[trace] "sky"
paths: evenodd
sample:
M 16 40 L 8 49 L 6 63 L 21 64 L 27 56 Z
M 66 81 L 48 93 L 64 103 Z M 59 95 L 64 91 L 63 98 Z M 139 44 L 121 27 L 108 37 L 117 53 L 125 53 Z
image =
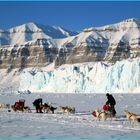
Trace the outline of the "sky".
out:
M 6 29 L 30 22 L 34 22 L 46 25 L 51 25 L 60 26 L 70 30 L 75 30 L 79 31 L 85 28 L 90 27 L 97 27 L 105 25 L 110 24 L 116 23 L 126 19 L 133 18 L 140 18 L 140 2 L 87 2 L 41 2 L 37 1 L 39 2 L 0 2 L 0 29 Z

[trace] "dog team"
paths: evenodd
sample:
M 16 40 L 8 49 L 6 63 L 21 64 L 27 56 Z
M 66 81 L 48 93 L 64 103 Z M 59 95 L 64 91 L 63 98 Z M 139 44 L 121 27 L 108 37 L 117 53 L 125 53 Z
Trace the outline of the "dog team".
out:
M 43 104 L 42 102 L 42 98 L 38 98 L 40 99 L 37 99 L 33 102 L 33 106 L 34 105 L 36 109 L 36 113 L 43 113 L 43 111 L 47 113 L 52 113 L 53 115 L 54 111 L 58 108 L 56 107 L 54 107 L 46 103 Z M 75 108 L 73 107 L 66 106 L 64 107 L 60 106 L 60 112 L 65 113 L 75 113 Z
M 100 121 L 101 120 L 106 121 L 108 119 L 112 120 L 113 118 L 117 119 L 116 115 L 116 111 L 115 108 L 116 102 L 114 98 L 111 94 L 108 93 L 106 94 L 107 100 L 105 104 L 102 109 L 102 110 L 97 109 L 94 111 L 92 113 L 93 116 L 97 118 L 96 119 Z M 53 106 L 46 103 L 43 104 L 43 102 L 42 98 L 37 98 L 39 99 L 34 100 L 33 105 L 35 107 L 36 113 L 52 113 L 52 115 L 57 108 L 58 107 L 53 107 Z M 24 112 L 31 112 L 31 110 L 29 106 L 25 106 L 25 100 L 23 99 L 21 100 L 20 100 L 13 105 L 11 107 L 15 112 L 19 111 Z M 140 116 L 137 115 L 133 113 L 128 111 L 129 110 L 125 110 L 124 112 L 128 120 L 132 122 L 140 122 Z M 75 107 L 65 106 L 60 106 L 60 110 L 58 110 L 62 113 L 75 113 Z M 11 109 L 10 111 L 10 104 L 4 104 L 0 103 L 0 108 L 7 108 L 10 113 Z
M 20 101 L 15 102 L 15 104 L 10 106 L 11 105 L 9 104 L 0 103 L 0 108 L 3 108 L 8 109 L 8 112 L 11 112 L 10 107 L 11 107 L 12 110 L 16 112 L 30 112 L 28 113 L 32 112 L 29 106 L 25 106 L 25 100 L 23 99 L 18 100 Z M 36 113 L 50 113 L 54 114 L 54 111 L 58 108 L 56 107 L 52 107 L 54 106 L 47 104 L 49 103 L 44 103 L 43 105 L 43 99 L 41 98 L 37 98 L 39 99 L 34 100 L 33 105 L 35 107 Z M 75 113 L 75 107 L 65 106 L 60 106 L 60 112 L 63 113 Z
M 103 111 L 98 109 L 96 109 L 96 110 L 92 112 L 92 115 L 98 119 L 96 120 L 104 120 L 104 121 L 108 119 L 112 120 L 113 119 L 117 119 L 116 112 L 115 108 L 116 102 L 114 98 L 111 94 L 107 93 L 106 95 L 107 99 L 107 101 L 105 105 L 104 105 L 102 109 L 103 109 Z M 124 112 L 127 118 L 130 122 L 140 122 L 140 116 L 128 111 L 129 110 L 125 110 Z

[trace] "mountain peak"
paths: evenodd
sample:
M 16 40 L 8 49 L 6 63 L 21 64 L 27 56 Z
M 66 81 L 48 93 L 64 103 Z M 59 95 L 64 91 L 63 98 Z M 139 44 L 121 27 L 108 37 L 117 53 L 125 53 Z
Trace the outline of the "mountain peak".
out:
M 12 28 L 4 31 L 5 30 L 0 30 L 2 38 L 0 38 L 0 45 L 9 45 L 20 44 L 24 44 L 25 42 L 34 40 L 42 38 L 50 39 L 53 38 L 55 39 L 64 38 L 78 34 L 75 32 L 73 32 L 60 27 L 56 28 L 52 26 L 39 24 L 34 22 L 28 22 L 30 23 L 23 24 Z
M 12 32 L 42 32 L 48 36 L 54 38 L 63 38 L 75 35 L 77 34 L 77 32 L 73 32 L 68 30 L 61 27 L 55 26 L 44 25 L 33 22 L 28 22 L 30 23 L 23 24 L 19 26 L 12 28 L 7 31 Z
M 11 32 L 27 32 L 31 31 L 32 32 L 41 31 L 41 30 L 37 25 L 37 24 L 33 22 L 29 22 L 29 23 L 24 24 L 14 27 L 8 30 Z
M 130 18 L 130 19 L 123 20 L 123 21 L 119 23 L 121 24 L 125 24 L 129 26 L 135 27 L 139 27 L 140 25 L 140 19 L 134 18 Z
M 140 22 L 140 19 L 136 18 L 132 18 L 128 19 L 122 21 L 124 22 Z

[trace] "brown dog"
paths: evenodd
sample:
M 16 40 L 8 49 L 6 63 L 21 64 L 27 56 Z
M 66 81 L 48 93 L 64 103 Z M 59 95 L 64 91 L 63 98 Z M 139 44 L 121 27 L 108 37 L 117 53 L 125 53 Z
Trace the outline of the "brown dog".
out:
M 54 114 L 54 110 L 58 109 L 56 108 L 58 107 L 54 107 L 50 105 L 49 105 L 46 103 L 45 102 L 43 106 L 42 104 L 42 110 L 43 108 L 44 112 L 49 113 L 50 111 L 53 115 Z

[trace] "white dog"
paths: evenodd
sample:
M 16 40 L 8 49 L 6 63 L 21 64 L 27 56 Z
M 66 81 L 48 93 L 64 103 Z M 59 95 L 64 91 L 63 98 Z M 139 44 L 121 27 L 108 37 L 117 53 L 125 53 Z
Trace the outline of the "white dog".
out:
M 67 106 L 63 107 L 65 106 L 61 107 L 63 106 L 60 106 L 60 112 L 67 113 L 75 113 L 75 107 L 71 107 Z
M 3 108 L 7 109 L 10 109 L 10 104 L 0 103 L 0 108 L 3 109 L 1 108 L 5 109 Z
M 137 115 L 133 113 L 128 111 L 129 110 L 125 110 L 124 112 L 129 121 L 134 122 L 140 122 L 140 117 Z
M 100 121 L 101 120 L 106 121 L 107 119 L 111 119 L 112 121 L 113 116 L 110 112 L 100 111 L 102 110 L 96 109 L 95 111 L 97 119 Z

